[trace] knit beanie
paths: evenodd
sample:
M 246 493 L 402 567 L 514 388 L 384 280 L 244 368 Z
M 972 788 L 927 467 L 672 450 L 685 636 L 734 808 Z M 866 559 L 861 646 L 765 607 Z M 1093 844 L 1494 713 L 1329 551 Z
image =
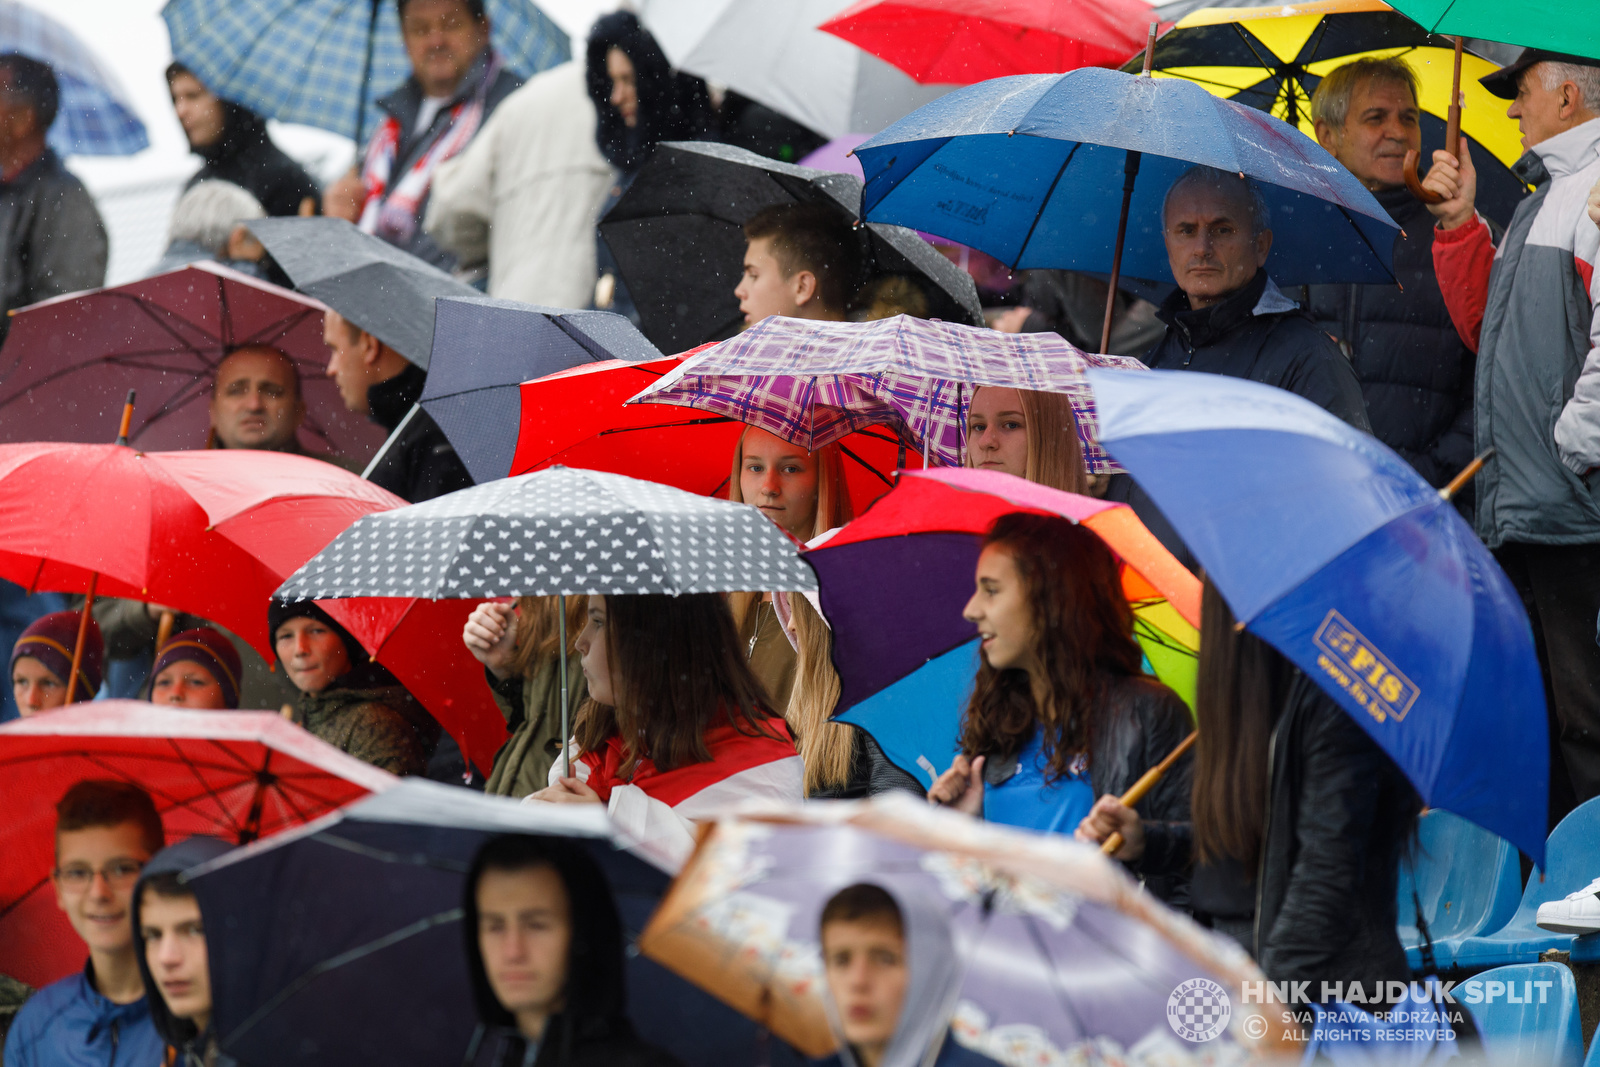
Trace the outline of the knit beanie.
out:
M 213 628 L 201 627 L 174 634 L 159 651 L 151 677 L 155 678 L 170 665 L 183 661 L 194 662 L 206 670 L 221 686 L 225 707 L 236 710 L 239 705 L 241 662 L 239 654 L 230 640 Z
M 64 611 L 45 615 L 28 626 L 14 646 L 10 663 L 13 670 L 18 659 L 24 656 L 35 658 L 65 684 L 68 680 L 80 621 L 80 612 Z M 78 685 L 74 693 L 74 702 L 89 701 L 98 691 L 103 680 L 104 645 L 99 626 L 91 615 L 80 663 Z

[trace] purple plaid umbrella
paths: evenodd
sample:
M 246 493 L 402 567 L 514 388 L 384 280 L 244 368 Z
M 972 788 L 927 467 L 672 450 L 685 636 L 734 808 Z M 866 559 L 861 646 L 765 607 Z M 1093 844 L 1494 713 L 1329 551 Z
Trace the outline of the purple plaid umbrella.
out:
M 1067 394 L 1078 424 L 1084 459 L 1091 475 L 1121 471 L 1099 445 L 1093 397 L 1084 375 L 1089 366 L 1146 369 L 1136 358 L 1084 353 L 1054 333 L 1007 334 L 988 329 L 902 316 L 864 323 L 836 322 L 770 317 L 735 337 L 707 348 L 627 402 L 678 405 L 711 412 L 760 427 L 811 451 L 870 425 L 891 425 L 912 445 L 937 464 L 956 467 L 963 463 L 967 412 L 975 388 L 987 385 Z
M 938 988 L 909 996 L 900 1027 L 915 1023 L 930 1037 L 949 1027 L 948 1040 L 1007 1067 L 1071 1064 L 1240 1062 L 1251 1035 L 1264 1034 L 1259 1004 L 1245 1002 L 1246 983 L 1261 983 L 1262 975 L 1242 949 L 1154 899 L 1092 845 L 978 821 L 898 793 L 868 801 L 743 808 L 737 817 L 719 818 L 680 872 L 638 943 L 643 953 L 758 1021 L 807 1055 L 824 1056 L 836 1044 L 828 1019 L 818 933 L 820 910 L 838 890 L 862 882 L 879 885 L 898 900 L 905 920 L 912 994 L 929 971 L 939 972 Z M 944 929 L 928 929 L 930 905 Z

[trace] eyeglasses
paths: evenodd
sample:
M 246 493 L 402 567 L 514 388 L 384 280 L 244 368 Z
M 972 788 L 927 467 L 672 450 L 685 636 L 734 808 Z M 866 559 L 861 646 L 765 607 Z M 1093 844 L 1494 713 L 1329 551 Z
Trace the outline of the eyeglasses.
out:
M 135 882 L 143 867 L 143 862 L 127 859 L 118 859 L 111 861 L 97 871 L 88 865 L 77 865 L 56 869 L 55 876 L 64 889 L 75 892 L 85 892 L 92 884 L 97 873 L 113 888 L 124 888 Z

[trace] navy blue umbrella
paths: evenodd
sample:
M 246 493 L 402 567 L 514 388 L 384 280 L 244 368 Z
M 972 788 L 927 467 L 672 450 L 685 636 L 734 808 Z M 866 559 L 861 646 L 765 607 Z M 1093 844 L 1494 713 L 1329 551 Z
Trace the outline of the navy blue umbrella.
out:
M 1256 178 L 1270 211 L 1275 240 L 1266 267 L 1278 284 L 1393 281 L 1392 252 L 1397 226 L 1362 184 L 1321 147 L 1276 117 L 1216 96 L 1190 81 L 1085 67 L 1065 74 L 1006 77 L 967 86 L 913 112 L 855 149 L 866 178 L 861 215 L 867 220 L 908 226 L 980 249 L 1014 268 L 1056 268 L 1164 281 L 1172 278 L 1162 237 L 1161 214 L 1166 190 L 1186 170 L 1199 163 Z
M 609 312 L 544 308 L 503 299 L 450 297 L 437 300 L 429 374 L 420 403 L 446 435 L 477 484 L 508 476 L 518 438 L 521 409 L 520 385 L 524 382 L 586 363 L 615 359 L 633 361 L 663 359 L 662 353 L 625 317 Z
M 205 916 L 213 1001 L 213 1024 L 224 1051 L 242 1062 L 343 1066 L 360 1063 L 460 1065 L 477 1024 L 461 922 L 466 875 L 479 848 L 506 832 L 584 839 L 609 881 L 631 944 L 667 889 L 670 876 L 625 849 L 599 806 L 530 805 L 412 778 L 292 832 L 282 833 L 185 873 Z M 642 1037 L 689 1063 L 756 1063 L 759 1037 L 753 1023 L 649 960 L 629 951 L 629 1013 Z M 776 1067 L 799 1067 L 799 1056 L 774 1041 Z

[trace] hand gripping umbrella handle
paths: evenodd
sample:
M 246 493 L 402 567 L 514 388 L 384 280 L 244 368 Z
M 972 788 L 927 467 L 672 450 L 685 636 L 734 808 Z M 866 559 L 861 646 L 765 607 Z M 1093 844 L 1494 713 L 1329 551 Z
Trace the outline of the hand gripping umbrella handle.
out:
M 1459 150 L 1461 115 L 1460 83 L 1463 48 L 1463 39 L 1457 35 L 1455 40 L 1454 65 L 1450 101 L 1447 113 L 1447 129 L 1445 139 L 1445 151 L 1455 155 Z M 1442 202 L 1444 197 L 1422 186 L 1418 172 L 1420 153 L 1416 150 L 1408 150 L 1404 159 L 1403 170 L 1405 185 L 1414 198 L 1424 203 L 1435 204 Z
M 1198 736 L 1197 732 L 1192 732 L 1159 763 L 1139 778 L 1129 790 L 1122 795 L 1120 802 L 1125 806 L 1131 807 L 1139 802 L 1171 768 L 1194 744 Z M 1124 839 L 1120 832 L 1115 832 L 1101 845 L 1101 851 L 1107 855 L 1112 855 L 1123 845 Z

